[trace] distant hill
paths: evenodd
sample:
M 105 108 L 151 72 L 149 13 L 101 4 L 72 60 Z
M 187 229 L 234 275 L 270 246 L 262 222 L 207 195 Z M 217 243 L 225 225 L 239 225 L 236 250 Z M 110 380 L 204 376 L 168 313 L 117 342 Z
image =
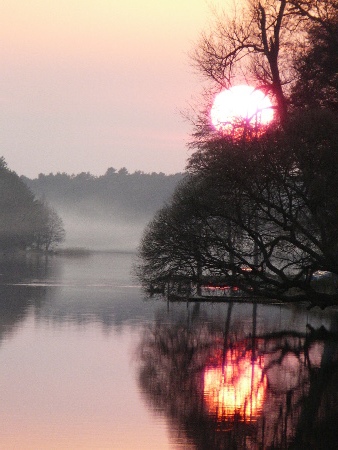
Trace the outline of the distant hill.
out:
M 184 174 L 165 175 L 164 173 L 144 173 L 140 171 L 130 173 L 124 168 L 117 170 L 110 167 L 103 176 L 95 176 L 87 172 L 74 175 L 59 173 L 46 175 L 40 174 L 35 180 L 22 176 L 21 178 L 37 197 L 48 202 L 51 206 L 55 208 L 64 221 L 66 232 L 66 246 L 81 246 L 93 249 L 105 249 L 132 250 L 136 248 L 145 225 L 151 220 L 155 213 L 170 198 L 178 183 L 183 179 Z

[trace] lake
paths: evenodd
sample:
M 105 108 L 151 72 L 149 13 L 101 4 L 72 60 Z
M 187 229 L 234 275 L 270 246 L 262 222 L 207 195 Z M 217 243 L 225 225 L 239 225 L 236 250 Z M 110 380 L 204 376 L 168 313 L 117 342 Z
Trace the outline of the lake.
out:
M 338 414 L 338 309 L 308 311 L 301 306 L 267 305 L 233 302 L 228 299 L 223 303 L 168 303 L 160 298 L 146 299 L 131 272 L 135 255 L 119 253 L 94 253 L 80 257 L 55 255 L 46 259 L 12 257 L 0 262 L 0 381 L 1 397 L 0 420 L 0 449 L 40 450 L 59 449 L 129 449 L 229 449 L 338 448 L 336 425 Z

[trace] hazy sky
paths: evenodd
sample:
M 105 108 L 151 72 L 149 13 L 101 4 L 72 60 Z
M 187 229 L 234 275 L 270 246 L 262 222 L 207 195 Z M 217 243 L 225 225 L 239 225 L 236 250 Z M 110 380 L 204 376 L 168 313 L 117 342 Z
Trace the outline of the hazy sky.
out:
M 39 173 L 60 172 L 77 173 L 87 170 L 97 175 L 103 174 L 108 167 L 126 167 L 131 172 L 137 170 L 173 173 L 183 170 L 188 154 L 186 144 L 192 127 L 182 119 L 180 111 L 186 107 L 192 96 L 198 93 L 200 80 L 193 72 L 187 55 L 211 16 L 210 6 L 223 3 L 216 0 L 2 0 L 0 8 L 0 56 L 1 60 L 0 81 L 0 155 L 4 156 L 10 168 L 31 178 Z

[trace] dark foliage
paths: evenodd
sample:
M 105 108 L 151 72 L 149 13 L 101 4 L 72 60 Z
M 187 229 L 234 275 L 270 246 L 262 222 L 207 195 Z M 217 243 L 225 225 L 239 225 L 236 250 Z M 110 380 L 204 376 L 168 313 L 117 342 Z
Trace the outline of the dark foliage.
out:
M 317 270 L 326 271 L 338 275 L 338 185 L 338 118 L 331 113 L 318 112 L 293 118 L 284 129 L 273 130 L 257 139 L 238 141 L 221 138 L 205 144 L 191 157 L 188 168 L 190 175 L 185 183 L 179 187 L 170 205 L 160 211 L 146 232 L 140 247 L 141 264 L 140 269 L 141 278 L 147 283 L 168 279 L 173 276 L 185 277 L 192 281 L 206 282 L 207 278 L 217 276 L 229 285 L 240 287 L 245 292 L 268 297 L 279 298 L 285 301 L 308 300 L 313 305 L 327 306 L 338 301 L 336 290 L 329 292 L 319 292 L 313 284 L 313 275 Z
M 249 2 L 244 14 L 237 14 L 231 21 L 224 16 L 218 17 L 211 31 L 202 35 L 193 57 L 197 69 L 216 86 L 214 90 L 226 88 L 245 78 L 273 96 L 276 107 L 276 121 L 268 129 L 247 131 L 247 126 L 243 126 L 243 135 L 226 136 L 211 127 L 208 106 L 196 115 L 192 147 L 195 151 L 188 164 L 189 176 L 184 184 L 178 188 L 169 206 L 160 211 L 146 232 L 140 247 L 139 277 L 145 284 L 161 282 L 163 291 L 163 280 L 187 279 L 198 284 L 216 282 L 238 287 L 242 292 L 288 301 L 303 300 L 322 307 L 338 303 L 338 189 L 337 42 L 337 29 L 338 6 L 336 0 L 317 2 L 310 0 L 269 0 L 265 2 Z M 314 281 L 314 275 L 319 271 L 329 274 L 330 280 L 327 284 Z M 305 38 L 309 44 L 305 51 L 302 45 Z
M 56 244 L 63 241 L 64 233 L 62 222 L 57 213 L 45 204 L 35 199 L 35 196 L 15 172 L 9 170 L 3 158 L 0 159 L 0 251 L 6 251 L 15 249 L 22 250 L 29 248 L 37 248 L 41 250 L 49 250 Z
M 297 81 L 292 92 L 291 101 L 294 106 L 300 108 L 314 108 L 323 107 L 331 110 L 338 111 L 338 17 L 325 22 L 325 27 L 321 24 L 316 24 L 309 29 L 308 36 L 308 44 L 303 53 L 299 56 L 295 62 L 295 67 L 297 74 Z

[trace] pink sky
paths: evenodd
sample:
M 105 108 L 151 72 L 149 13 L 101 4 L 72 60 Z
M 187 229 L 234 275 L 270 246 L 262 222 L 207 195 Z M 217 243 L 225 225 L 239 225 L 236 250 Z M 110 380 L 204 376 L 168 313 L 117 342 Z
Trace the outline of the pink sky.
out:
M 89 171 L 97 175 L 103 174 L 108 167 L 126 167 L 131 172 L 137 170 L 173 173 L 183 170 L 189 154 L 186 147 L 191 127 L 182 117 L 180 113 L 200 90 L 200 81 L 191 67 L 188 55 L 202 30 L 206 27 L 211 16 L 210 5 L 218 5 L 223 2 L 216 0 L 129 0 L 7 0 L 0 5 L 0 56 L 1 60 L 0 83 L 0 155 L 4 156 L 10 168 L 29 177 L 36 177 L 38 173 L 61 172 L 75 173 Z

